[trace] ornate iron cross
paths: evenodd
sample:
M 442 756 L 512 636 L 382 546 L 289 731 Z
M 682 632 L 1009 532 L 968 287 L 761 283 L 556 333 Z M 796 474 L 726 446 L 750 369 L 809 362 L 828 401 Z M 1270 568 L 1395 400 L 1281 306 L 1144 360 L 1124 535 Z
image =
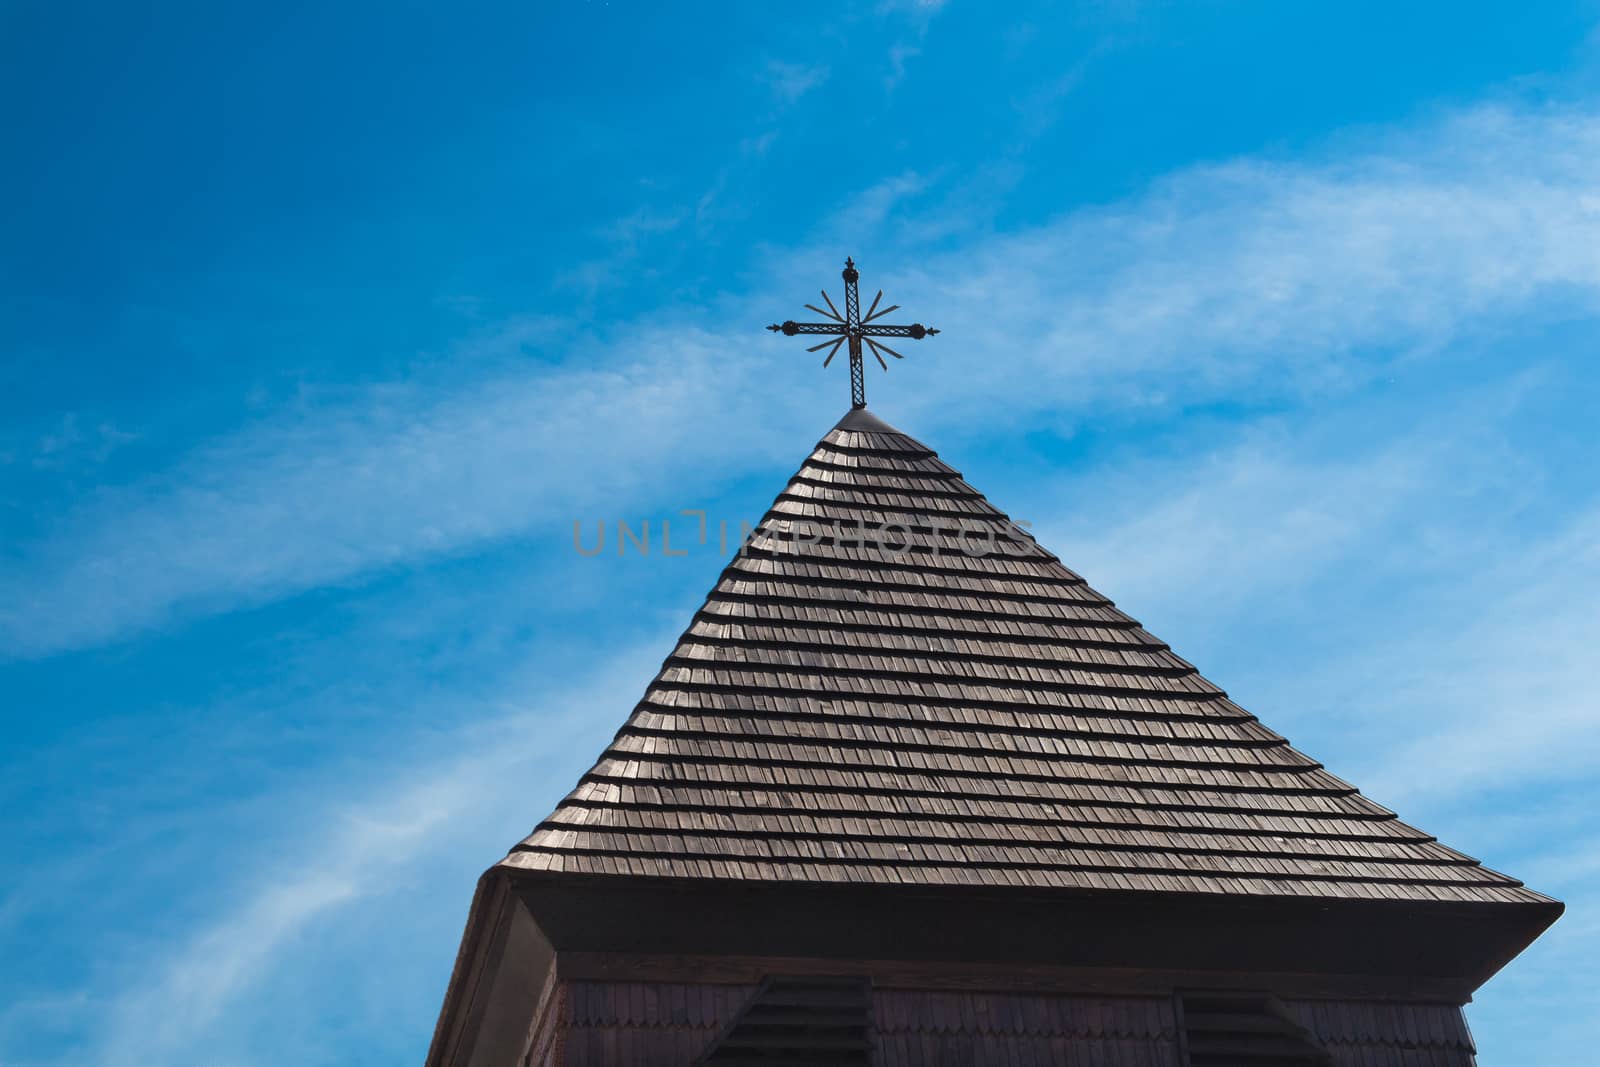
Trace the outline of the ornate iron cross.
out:
M 897 359 L 904 359 L 901 354 L 875 338 L 886 337 L 907 337 L 918 340 L 941 332 L 918 323 L 907 325 L 873 324 L 874 320 L 897 309 L 900 305 L 891 305 L 878 312 L 877 307 L 884 293 L 880 289 L 864 317 L 860 312 L 858 288 L 859 273 L 848 257 L 843 271 L 845 312 L 841 315 L 824 289 L 822 296 L 829 310 L 806 304 L 807 308 L 829 318 L 831 322 L 799 323 L 792 320 L 768 326 L 769 330 L 792 336 L 803 334 L 833 336 L 833 340 L 824 342 L 806 349 L 812 352 L 827 348 L 828 353 L 822 364 L 826 367 L 842 345 L 848 344 L 853 409 L 865 408 L 863 341 L 886 372 L 888 365 L 882 356 L 885 352 Z

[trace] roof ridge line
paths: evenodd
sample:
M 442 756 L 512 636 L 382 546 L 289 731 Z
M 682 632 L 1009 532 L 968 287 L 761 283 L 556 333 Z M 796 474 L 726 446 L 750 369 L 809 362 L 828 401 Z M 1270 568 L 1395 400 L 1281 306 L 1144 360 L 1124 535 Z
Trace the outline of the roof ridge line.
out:
M 746 616 L 720 615 L 708 612 L 703 604 L 691 621 L 723 626 L 765 627 L 775 629 L 791 628 L 873 633 L 908 637 L 937 633 L 943 634 L 952 640 L 972 640 L 977 635 L 964 632 L 952 633 L 928 627 L 885 626 L 845 621 L 822 621 L 788 618 L 768 619 Z M 1134 651 L 1148 654 L 1150 650 L 1164 652 L 1187 664 L 1165 642 L 1138 645 L 1088 638 L 1068 640 L 1031 634 L 1005 634 L 1003 639 L 1012 644 L 1049 645 L 1103 651 Z
M 889 592 L 912 592 L 933 595 L 948 595 L 965 596 L 971 599 L 996 599 L 1014 601 L 1075 603 L 1090 607 L 1115 608 L 1115 603 L 1103 597 L 1098 601 L 1076 601 L 1058 597 L 1024 595 L 1007 591 L 967 590 L 949 586 L 929 586 L 906 582 L 865 581 L 819 576 L 770 573 L 759 571 L 740 570 L 731 564 L 723 572 L 723 579 L 731 576 L 736 580 L 754 582 L 784 582 L 828 588 L 867 588 Z M 783 557 L 751 553 L 738 557 L 744 559 L 752 558 L 775 562 Z M 963 576 L 978 580 L 989 580 L 998 576 L 965 572 Z M 1079 583 L 1062 582 L 1064 586 L 1078 587 Z M 1083 583 L 1082 588 L 1092 588 Z
M 791 561 L 812 566 L 839 566 L 845 563 L 856 569 L 868 568 L 889 573 L 905 572 L 1008 582 L 1030 581 L 1063 586 L 1080 586 L 1108 601 L 1073 572 L 1063 575 L 1045 571 L 1027 573 L 917 562 L 924 557 L 938 560 L 947 558 L 989 562 L 1054 564 L 1068 570 L 1054 558 L 1033 552 L 987 552 L 981 555 L 970 555 L 957 549 L 946 551 L 935 546 L 908 541 L 903 548 L 885 549 L 848 543 L 848 539 L 829 536 L 801 541 L 791 534 L 779 535 L 768 533 L 759 541 L 754 537 L 742 549 L 740 558 L 771 560 L 777 562 Z M 864 547 L 867 554 L 861 557 L 832 556 L 766 547 L 763 541 L 784 544 L 821 545 L 846 551 Z M 789 580 L 802 576 L 778 575 Z M 917 557 L 910 562 L 901 562 L 908 557 Z
M 815 485 L 819 488 L 882 492 L 904 495 L 927 493 L 987 499 L 986 495 L 955 472 L 895 471 L 881 468 L 828 466 L 809 459 L 791 475 L 785 485 L 802 484 Z M 863 474 L 869 476 L 880 475 L 902 481 L 925 481 L 938 484 L 940 488 L 925 488 L 857 484 L 853 481 L 822 478 L 807 473 L 808 467 L 814 467 L 823 472 L 836 472 L 852 476 Z M 955 490 L 943 488 L 945 482 L 957 486 Z
M 633 801 L 629 803 L 576 796 L 576 791 L 562 800 L 557 809 L 572 807 L 626 811 L 660 811 L 760 815 L 792 818 L 801 815 L 815 818 L 856 819 L 890 819 L 1076 827 L 1126 831 L 1130 823 L 1059 815 L 1035 816 L 1025 813 L 1000 815 L 915 811 L 882 812 L 865 809 L 777 809 L 763 805 L 737 804 L 714 805 Z M 1376 825 L 1392 823 L 1413 831 L 1421 836 L 1400 838 L 1338 833 L 1313 833 L 1302 830 L 1237 827 L 1140 824 L 1139 829 L 1146 832 L 1215 833 L 1234 836 L 1360 842 L 1365 841 L 1433 845 L 1449 849 L 1435 837 L 1406 824 L 1393 814 L 1370 818 L 1349 814 L 1312 816 L 1296 812 L 1296 818 L 1336 818 Z M 1156 810 L 1239 815 L 1262 815 L 1257 809 L 1195 808 L 1166 807 Z M 1098 806 L 1138 812 L 1150 811 L 1149 807 L 1128 802 L 1098 802 Z M 1469 857 L 1481 866 L 1481 860 Z
M 839 693 L 820 698 L 806 693 L 807 698 L 822 700 L 872 700 L 880 702 L 935 704 L 939 706 L 970 707 L 995 707 L 1009 710 L 1017 708 L 1036 709 L 1038 705 L 1017 701 L 1005 701 L 982 698 L 948 697 L 931 694 L 869 693 Z M 774 693 L 792 694 L 787 690 L 745 683 L 727 684 L 667 679 L 663 675 L 669 659 L 663 670 L 650 684 L 650 688 L 675 689 L 699 693 L 770 695 Z M 1222 692 L 1194 693 L 1150 690 L 1136 691 L 1138 698 L 1156 701 L 1184 701 L 1200 704 L 1235 704 Z M 1067 690 L 1070 695 L 1125 697 L 1130 690 L 1086 686 Z M 1208 721 L 1260 721 L 1254 714 L 1239 708 L 1241 715 L 1223 715 L 1208 717 Z M 1151 712 L 1151 717 L 1162 717 L 1167 713 Z M 1006 688 L 1031 688 L 1018 685 Z
M 742 604 L 747 594 L 721 593 L 707 598 L 692 618 L 691 622 L 702 620 L 725 625 L 814 628 L 833 628 L 852 631 L 865 630 L 906 635 L 933 633 L 944 633 L 953 638 L 990 631 L 942 631 L 934 627 L 888 626 L 840 619 L 826 621 L 788 616 L 770 617 L 742 614 L 721 614 L 710 611 L 719 598 Z M 1145 629 L 1135 620 L 1127 619 L 1110 621 L 1090 620 L 1079 622 L 1032 617 L 1022 618 L 966 609 L 930 609 L 902 606 L 886 607 L 860 602 L 842 602 L 846 610 L 875 612 L 916 617 L 942 616 L 970 621 L 1005 619 L 1024 621 L 1033 626 L 1061 626 L 1078 629 L 1091 628 L 1126 631 Z M 1091 647 L 1155 649 L 1164 650 L 1181 659 L 1166 642 L 1145 631 L 1151 643 L 1136 645 L 1092 639 L 1075 640 L 1070 643 Z M 1007 633 L 1007 639 L 1020 642 L 1064 642 L 1061 637 Z M 815 602 L 800 598 L 789 598 L 785 606 L 812 607 Z
M 1355 797 L 1371 807 L 1358 811 L 1305 808 L 1260 808 L 1228 804 L 1205 805 L 1168 801 L 1125 800 L 1096 797 L 1091 803 L 1096 807 L 1119 810 L 1174 813 L 1203 812 L 1244 816 L 1277 816 L 1310 820 L 1337 819 L 1377 824 L 1391 822 L 1415 830 L 1393 813 L 1358 792 L 1332 794 L 1284 790 L 1273 791 L 1233 787 L 1164 785 L 1133 781 L 1115 784 L 1112 788 L 1136 792 L 1164 789 L 1177 793 L 1213 793 L 1220 797 L 1236 794 L 1263 797 L 1319 798 L 1345 800 Z M 645 779 L 616 775 L 595 768 L 580 778 L 579 787 L 589 784 L 615 788 L 681 789 L 710 792 L 725 790 L 787 792 L 908 799 L 949 799 L 948 790 L 904 786 L 867 788 L 823 782 L 795 783 L 749 782 L 718 779 Z M 1036 794 L 984 793 L 966 795 L 966 799 L 1007 803 L 1040 802 L 1032 806 L 1082 805 L 1086 801 Z M 1057 784 L 1078 786 L 1104 784 L 1050 779 Z M 980 778 L 981 783 L 998 779 Z M 935 773 L 920 777 L 938 777 Z
M 937 479 L 955 478 L 965 480 L 963 472 L 935 456 L 943 470 L 925 470 L 902 466 L 875 466 L 846 464 L 819 457 L 822 447 L 818 447 L 803 461 L 799 470 L 803 470 L 808 466 L 814 466 L 828 470 L 845 473 L 860 472 Z M 924 461 L 929 457 L 915 457 L 917 461 Z M 835 446 L 827 445 L 830 449 Z
M 1201 690 L 1142 689 L 1130 686 L 1020 679 L 1011 680 L 979 677 L 948 677 L 929 682 L 915 671 L 828 667 L 774 663 L 742 663 L 730 661 L 698 660 L 679 656 L 676 647 L 663 663 L 664 668 L 671 667 L 684 670 L 716 670 L 779 674 L 807 674 L 837 678 L 876 679 L 902 681 L 926 685 L 963 686 L 983 685 L 992 687 L 1066 693 L 1095 693 L 1103 695 L 1128 695 L 1157 699 L 1228 699 L 1228 693 L 1214 686 Z M 739 684 L 707 683 L 692 683 L 732 689 L 744 688 Z
M 1176 844 L 1146 844 L 1134 842 L 1079 842 L 1054 839 L 1048 841 L 993 837 L 962 836 L 958 844 L 1033 847 L 1048 846 L 1102 852 L 1254 857 L 1261 856 L 1302 860 L 1358 861 L 1363 863 L 1487 869 L 1478 861 L 1419 856 L 1335 855 L 1319 851 L 1270 851 L 1221 846 L 1211 847 Z M 747 830 L 706 827 L 647 828 L 599 823 L 566 822 L 561 819 L 559 808 L 535 828 L 535 833 L 546 829 L 566 832 L 673 834 L 748 840 L 790 839 L 837 842 L 838 834 L 811 830 Z M 854 839 L 863 841 L 950 846 L 958 842 L 947 836 L 907 834 L 858 834 Z M 1431 842 L 1377 840 L 1382 843 L 1423 845 Z M 1310 842 L 1326 838 L 1301 838 Z
M 1104 786 L 1134 789 L 1146 788 L 1171 790 L 1177 792 L 1222 791 L 1254 795 L 1345 797 L 1361 794 L 1352 786 L 1306 786 L 1233 783 L 1223 786 L 1212 783 L 1179 782 L 1092 778 L 1076 775 L 1050 775 L 1009 771 L 1004 774 L 954 768 L 924 768 L 875 765 L 841 767 L 833 762 L 790 758 L 767 758 L 762 765 L 799 770 L 822 767 L 844 774 L 875 773 L 937 777 L 941 776 L 986 781 L 1015 781 L 1037 784 Z M 720 766 L 729 763 L 726 758 L 684 753 L 649 753 L 618 751 L 609 746 L 602 752 L 601 761 L 609 760 L 621 764 L 642 764 Z M 1092 767 L 1109 766 L 1145 766 L 1157 770 L 1159 765 L 1130 763 L 1112 764 L 1085 759 L 1077 761 Z M 1307 768 L 1302 775 L 1284 771 L 1281 777 L 1297 777 L 1325 773 L 1324 768 Z M 1251 770 L 1233 771 L 1228 773 L 1269 777 L 1267 772 Z M 678 780 L 652 778 L 648 781 L 674 782 Z
M 939 458 L 939 453 L 907 435 L 900 435 L 918 447 L 912 448 L 893 448 L 881 445 L 859 444 L 832 439 L 830 435 L 819 439 L 812 449 L 810 455 L 823 448 L 855 455 L 884 456 L 910 456 L 920 458 Z
M 893 529 L 911 535 L 921 534 L 924 530 L 935 537 L 946 535 L 961 535 L 947 539 L 962 540 L 972 533 L 995 534 L 993 538 L 985 537 L 985 543 L 1018 545 L 1034 549 L 1033 553 L 1012 557 L 1005 553 L 999 553 L 1008 558 L 1029 558 L 1040 555 L 1056 558 L 1029 536 L 1012 536 L 998 515 L 973 517 L 972 525 L 946 525 L 893 522 L 869 523 L 856 518 L 801 515 L 769 509 L 751 530 L 751 540 L 760 534 L 773 539 L 796 540 L 797 534 L 788 527 L 806 524 L 820 528 L 816 538 L 805 543 L 832 544 L 842 541 L 854 541 L 866 533 L 884 534 Z M 921 513 L 911 518 L 927 518 L 932 513 Z M 1018 527 L 1010 526 L 1009 530 L 1024 534 Z M 888 514 L 910 514 L 901 512 L 884 512 Z M 984 555 L 968 558 L 989 558 Z M 910 545 L 920 544 L 907 540 Z
M 1018 749 L 998 750 L 910 741 L 881 741 L 863 738 L 830 738 L 721 733 L 690 730 L 664 730 L 630 723 L 620 730 L 606 751 L 611 751 L 622 736 L 712 741 L 721 740 L 739 740 L 773 746 L 795 745 L 814 747 L 840 747 L 891 752 L 957 753 L 994 758 L 1027 758 L 1032 760 L 1083 763 L 1100 766 L 1168 767 L 1207 770 L 1240 770 L 1255 773 L 1313 773 L 1327 768 L 1283 742 L 1258 749 L 1222 745 L 1218 748 L 1239 747 L 1244 751 L 1261 751 L 1283 748 L 1308 759 L 1306 764 L 1272 764 L 1172 759 L 1156 759 L 1127 756 L 1041 752 Z M 636 756 L 643 754 L 627 750 L 617 750 L 621 755 Z M 1142 742 L 1159 746 L 1165 740 Z
M 955 650 L 922 650 L 849 645 L 829 646 L 820 643 L 806 644 L 762 638 L 715 637 L 686 631 L 680 638 L 678 648 L 688 643 L 718 647 L 754 648 L 802 651 L 826 647 L 843 654 L 881 654 L 980 662 L 991 662 L 1030 666 L 1071 663 L 1071 660 L 1050 660 Z M 1186 663 L 1182 667 L 1151 666 L 1122 663 L 1108 664 L 1083 662 L 1083 666 L 1104 670 L 1111 673 L 1141 674 L 1169 677 L 1199 676 L 1198 669 Z
M 1235 748 L 1255 751 L 1294 746 L 1286 739 L 1253 739 L 1249 742 L 1218 738 L 1186 738 L 1169 735 L 1147 735 L 1101 730 L 1063 730 L 1053 727 L 1035 730 L 1024 727 L 921 719 L 886 719 L 867 716 L 835 715 L 801 712 L 782 712 L 740 711 L 731 714 L 724 709 L 646 707 L 642 705 L 635 710 L 663 716 L 690 717 L 696 715 L 745 716 L 757 719 L 790 722 L 844 722 L 870 724 L 883 729 L 949 730 L 1010 736 L 1050 738 L 1058 740 L 1117 741 L 1141 744 L 1176 744 L 1191 747 Z M 656 729 L 651 727 L 636 727 L 631 717 L 622 729 Z M 656 730 L 659 734 L 679 732 Z
M 572 845 L 551 846 L 520 843 L 510 851 L 559 855 L 580 854 L 634 858 L 689 859 L 697 858 L 740 863 L 817 864 L 840 866 L 880 866 L 901 865 L 910 867 L 1058 871 L 1094 871 L 1102 873 L 1152 873 L 1186 876 L 1222 875 L 1233 878 L 1278 881 L 1350 883 L 1452 887 L 1489 886 L 1511 889 L 1525 887 L 1519 880 L 1483 881 L 1425 878 L 1396 878 L 1331 872 L 1312 874 L 1289 873 L 1272 871 L 1242 871 L 1219 868 L 1146 867 L 1082 863 L 1046 863 L 1022 860 L 988 860 L 978 857 L 969 857 L 959 861 L 896 857 L 892 861 L 886 858 L 842 856 L 814 856 L 792 857 L 765 855 L 758 856 L 643 849 L 603 849 Z
M 722 582 L 732 575 L 740 581 L 753 582 L 766 576 L 757 573 L 725 570 L 703 604 L 707 605 L 719 600 L 775 606 L 815 607 L 821 604 L 842 605 L 851 610 L 875 610 L 900 614 L 941 615 L 970 619 L 1001 619 L 1046 624 L 1054 621 L 1104 626 L 1111 628 L 1144 629 L 1139 621 L 1116 609 L 1114 604 L 1082 605 L 1099 610 L 1110 610 L 1120 617 L 1113 619 L 1055 619 L 969 608 L 926 607 L 902 602 L 888 605 L 859 600 L 825 600 L 781 594 L 757 594 L 721 588 Z M 848 583 L 820 580 L 815 583 L 822 588 L 831 589 L 841 587 Z M 941 596 L 948 595 L 946 590 L 919 590 L 928 595 Z M 979 599 L 974 594 L 966 594 L 965 599 Z M 1073 603 L 1061 601 L 1048 601 L 1045 603 Z
M 926 508 L 908 509 L 872 503 L 850 503 L 837 506 L 877 512 L 887 515 L 903 515 L 912 520 L 908 522 L 874 522 L 870 528 L 877 530 L 898 526 L 914 533 L 925 529 L 936 534 L 945 533 L 987 532 L 980 527 L 997 527 L 997 536 L 1009 542 L 1024 542 L 1034 545 L 1043 553 L 1049 553 L 1027 531 L 1011 522 L 1010 517 L 996 509 L 989 513 Z M 830 505 L 812 498 L 785 493 L 779 494 L 774 503 L 751 530 L 753 535 L 769 522 L 797 523 L 808 522 L 831 529 L 861 529 L 868 526 L 866 520 L 850 516 L 821 513 L 813 515 L 780 510 L 778 505 L 787 503 L 822 509 Z M 914 519 L 951 518 L 955 524 L 919 523 Z M 775 529 L 774 536 L 781 532 Z
M 814 509 L 853 509 L 885 515 L 904 515 L 920 518 L 948 518 L 954 522 L 1007 524 L 1036 544 L 1037 539 L 1011 522 L 1011 516 L 986 501 L 988 512 L 969 512 L 951 507 L 919 507 L 912 509 L 896 504 L 880 504 L 874 501 L 830 501 L 785 490 L 780 494 L 759 521 L 764 522 L 770 518 L 814 518 L 815 522 L 858 523 L 863 521 L 841 515 L 806 515 L 801 512 L 787 512 L 778 508 L 783 505 L 810 507 Z M 917 529 L 917 523 L 877 523 L 881 526 L 902 525 Z M 1040 544 L 1040 553 L 1051 551 Z M 935 526 L 930 524 L 930 530 L 941 530 Z
M 845 718 L 859 718 L 854 713 L 796 712 L 740 707 L 711 708 L 701 705 L 673 705 L 650 699 L 650 692 L 657 688 L 703 692 L 708 688 L 700 683 L 662 682 L 658 679 L 635 706 L 634 711 L 645 710 L 676 714 L 694 711 L 732 713 L 787 715 L 832 715 Z M 1049 714 L 1067 714 L 1074 711 L 1097 717 L 1118 717 L 1150 722 L 1235 723 L 1244 724 L 1261 722 L 1254 714 L 1242 711 L 1238 716 L 1208 715 L 1085 707 L 1071 709 L 1050 709 Z M 806 697 L 821 703 L 883 703 L 890 699 L 896 704 L 945 707 L 970 710 L 1000 710 L 998 702 L 960 702 L 950 701 L 935 703 L 930 699 L 903 700 L 897 697 L 879 696 L 868 700 L 864 698 L 826 698 Z M 921 721 L 934 725 L 938 720 L 908 720 L 886 719 L 882 721 Z M 718 687 L 716 693 L 728 692 Z

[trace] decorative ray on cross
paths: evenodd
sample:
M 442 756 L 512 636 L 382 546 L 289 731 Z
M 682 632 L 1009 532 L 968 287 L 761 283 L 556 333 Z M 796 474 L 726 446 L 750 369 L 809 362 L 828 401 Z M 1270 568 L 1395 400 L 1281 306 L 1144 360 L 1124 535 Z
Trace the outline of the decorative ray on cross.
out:
M 859 274 L 851 258 L 847 258 L 843 272 L 845 309 L 842 315 L 824 290 L 821 294 L 828 310 L 809 304 L 803 306 L 830 320 L 826 322 L 800 323 L 790 320 L 766 327 L 785 336 L 822 335 L 833 337 L 807 349 L 812 352 L 828 349 L 823 366 L 829 365 L 841 346 L 848 345 L 853 408 L 865 408 L 863 345 L 867 346 L 885 371 L 889 368 L 883 353 L 902 360 L 902 354 L 875 338 L 890 337 L 906 337 L 917 340 L 941 332 L 918 323 L 907 325 L 875 324 L 874 320 L 898 309 L 900 305 L 893 305 L 877 310 L 884 294 L 880 289 L 864 316 L 860 312 L 858 286 Z

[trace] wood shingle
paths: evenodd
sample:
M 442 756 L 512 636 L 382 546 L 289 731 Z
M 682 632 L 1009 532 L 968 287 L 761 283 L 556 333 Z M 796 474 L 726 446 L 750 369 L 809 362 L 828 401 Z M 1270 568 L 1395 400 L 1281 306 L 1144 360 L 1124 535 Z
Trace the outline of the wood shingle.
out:
M 1275 734 L 1015 525 L 927 446 L 857 410 L 821 441 L 727 568 L 615 740 L 557 809 L 503 861 L 502 867 L 562 873 L 743 882 L 1012 887 L 1388 901 L 1549 902 L 1547 898 L 1404 823 Z M 900 1041 L 916 1028 L 884 1019 L 885 1040 Z M 1369 1040 L 1340 1031 L 1334 1041 Z

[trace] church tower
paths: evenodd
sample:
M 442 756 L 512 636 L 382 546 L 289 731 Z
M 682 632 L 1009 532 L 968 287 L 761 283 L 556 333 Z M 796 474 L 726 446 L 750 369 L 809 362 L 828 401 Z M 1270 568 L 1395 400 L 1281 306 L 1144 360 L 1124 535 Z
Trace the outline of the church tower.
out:
M 678 1067 L 682 1065 L 1003 1065 L 1469 1067 L 1476 1061 L 1461 1005 L 1559 916 L 1563 906 L 1409 825 L 1289 744 L 1015 525 L 930 448 L 873 415 L 855 387 L 852 410 L 819 442 L 726 569 L 611 744 L 549 817 L 481 878 L 427 1063 L 431 1067 Z M 831 333 L 850 346 L 853 387 L 875 336 L 927 337 L 924 326 L 874 328 L 859 312 L 851 263 L 838 325 L 783 323 L 782 333 Z

